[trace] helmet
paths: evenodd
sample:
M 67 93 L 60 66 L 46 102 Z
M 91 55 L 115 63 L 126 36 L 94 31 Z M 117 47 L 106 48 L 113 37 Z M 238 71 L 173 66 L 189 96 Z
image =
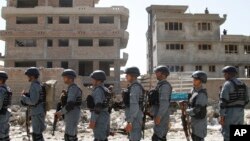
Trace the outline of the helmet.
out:
M 137 76 L 140 76 L 140 72 L 139 68 L 135 67 L 130 67 L 126 69 L 125 72 L 127 74 L 133 74 Z
M 65 69 L 62 74 L 62 76 L 67 76 L 75 78 L 76 76 L 76 72 L 74 70 L 70 69 Z
M 32 67 L 28 68 L 25 72 L 25 75 L 29 76 L 33 76 L 38 77 L 40 74 L 38 68 L 34 67 Z
M 237 73 L 237 68 L 233 66 L 227 66 L 223 68 L 222 71 L 224 73 Z
M 6 72 L 4 71 L 0 71 L 0 78 L 7 80 L 8 78 L 8 76 Z
M 160 72 L 164 73 L 168 75 L 170 74 L 170 72 L 168 68 L 169 67 L 167 67 L 163 65 L 159 65 L 161 66 L 157 66 L 154 70 L 154 72 Z
M 192 75 L 193 78 L 201 80 L 202 83 L 206 83 L 207 81 L 207 74 L 205 72 L 201 71 L 195 71 Z
M 96 80 L 101 80 L 102 81 L 106 80 L 106 75 L 104 71 L 100 70 L 96 70 L 90 74 L 90 77 Z

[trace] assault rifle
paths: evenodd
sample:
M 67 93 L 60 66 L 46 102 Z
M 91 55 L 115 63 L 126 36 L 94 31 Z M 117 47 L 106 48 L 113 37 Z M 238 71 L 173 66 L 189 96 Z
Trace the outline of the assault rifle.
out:
M 52 136 L 56 135 L 55 134 L 56 126 L 59 119 L 55 114 L 54 117 L 52 132 Z M 60 101 L 57 105 L 56 112 L 60 111 L 62 108 L 61 102 Z

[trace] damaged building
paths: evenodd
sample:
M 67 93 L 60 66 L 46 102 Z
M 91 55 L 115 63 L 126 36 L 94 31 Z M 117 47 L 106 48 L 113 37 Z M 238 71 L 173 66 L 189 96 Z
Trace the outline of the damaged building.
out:
M 196 13 L 194 14 L 186 12 L 188 7 L 189 6 L 152 5 L 146 9 L 148 13 L 148 29 L 146 34 L 147 38 L 147 65 L 148 73 L 152 73 L 153 68 L 161 64 L 168 66 L 172 72 L 187 72 L 197 70 L 202 70 L 208 72 L 209 77 L 222 77 L 221 70 L 225 65 L 232 65 L 237 67 L 239 71 L 239 77 L 250 77 L 250 65 L 249 61 L 250 57 L 250 37 L 241 35 L 228 35 L 225 29 L 222 36 L 220 32 L 220 27 L 226 20 L 227 15 L 219 16 L 221 15 L 209 13 L 207 8 L 204 13 Z
M 106 83 L 115 86 L 115 91 L 118 92 L 120 88 L 120 67 L 125 65 L 128 58 L 128 54 L 124 53 L 121 56 L 120 50 L 126 48 L 129 36 L 128 32 L 126 31 L 128 23 L 129 11 L 127 8 L 121 6 L 103 7 L 95 7 L 99 0 L 7 0 L 7 7 L 2 7 L 2 16 L 6 21 L 6 30 L 0 32 L 0 39 L 6 42 L 5 56 L 4 57 L 5 67 L 28 67 L 32 66 L 48 68 L 70 68 L 75 70 L 83 80 L 85 84 L 90 84 L 89 74 L 94 70 L 100 69 L 105 71 L 108 77 Z

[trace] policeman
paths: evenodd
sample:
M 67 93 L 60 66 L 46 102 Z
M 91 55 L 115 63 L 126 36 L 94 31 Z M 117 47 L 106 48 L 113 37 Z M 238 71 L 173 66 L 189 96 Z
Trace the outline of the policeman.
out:
M 90 76 L 92 79 L 92 84 L 94 88 L 91 95 L 88 96 L 87 101 L 88 108 L 90 109 L 91 113 L 91 117 L 90 121 L 89 128 L 93 129 L 94 135 L 94 141 L 108 141 L 107 136 L 108 138 L 109 131 L 110 115 L 108 111 L 109 106 L 108 108 L 109 102 L 108 104 L 106 94 L 109 90 L 104 86 L 104 82 L 106 79 L 106 75 L 104 71 L 100 70 L 95 70 L 97 71 L 92 72 Z
M 11 98 L 12 94 L 9 87 L 5 84 L 5 83 L 8 78 L 8 76 L 6 72 L 2 71 L 0 71 L 0 141 L 8 141 L 10 140 L 9 135 L 9 120 L 11 113 L 6 109 L 10 106 L 11 102 Z
M 224 72 L 224 77 L 226 81 L 223 86 L 220 95 L 220 104 L 219 102 L 220 108 L 220 123 L 222 126 L 222 134 L 224 138 L 224 141 L 229 141 L 230 139 L 230 125 L 233 124 L 235 125 L 244 123 L 244 109 L 245 105 L 249 102 L 248 92 L 248 88 L 247 87 L 243 82 L 236 78 L 237 73 L 237 69 L 235 67 L 231 66 L 227 66 L 222 69 L 223 74 Z
M 157 93 L 153 94 L 158 98 L 152 98 L 156 100 L 152 103 L 154 103 L 152 106 L 152 117 L 153 115 L 155 125 L 154 126 L 154 133 L 152 137 L 152 141 L 164 141 L 168 140 L 166 138 L 168 130 L 169 120 L 169 114 L 170 97 L 172 92 L 172 88 L 169 82 L 166 80 L 170 73 L 168 68 L 165 66 L 161 65 L 161 66 L 156 67 L 154 71 L 157 79 L 158 81 L 157 85 L 155 89 Z
M 28 105 L 30 107 L 31 111 L 31 120 L 33 132 L 32 135 L 33 141 L 44 141 L 43 135 L 42 134 L 46 127 L 45 126 L 45 108 L 44 104 L 45 104 L 42 100 L 44 94 L 42 88 L 42 87 L 38 79 L 40 74 L 38 69 L 36 67 L 32 67 L 26 70 L 25 74 L 28 78 L 28 81 L 31 82 L 30 88 L 28 93 L 27 94 L 24 90 L 22 93 L 21 102 Z
M 58 117 L 64 116 L 65 128 L 65 132 L 64 137 L 65 141 L 76 141 L 78 140 L 77 135 L 77 126 L 79 122 L 80 116 L 80 107 L 82 103 L 82 92 L 80 88 L 76 85 L 74 81 L 76 77 L 76 74 L 74 70 L 70 69 L 65 69 L 62 74 L 63 80 L 66 85 L 68 85 L 68 88 L 66 93 L 64 97 L 63 95 L 62 98 L 67 98 L 65 99 L 61 99 L 61 101 L 67 101 L 61 103 L 63 108 L 59 111 L 54 114 Z
M 204 85 L 207 81 L 207 75 L 205 72 L 201 71 L 196 71 L 192 74 L 193 82 L 193 88 L 191 92 L 191 97 L 189 100 L 189 107 L 187 110 L 188 115 L 191 116 L 191 124 L 192 134 L 191 136 L 193 141 L 203 141 L 207 134 L 207 116 L 206 118 L 207 111 L 206 109 L 208 101 L 207 92 L 205 88 L 203 88 L 203 83 Z
M 142 136 L 142 131 L 141 133 L 142 127 L 142 122 L 143 114 L 142 110 L 143 98 L 143 88 L 139 82 L 137 81 L 137 77 L 140 76 L 140 72 L 138 68 L 136 67 L 130 67 L 125 70 L 127 82 L 129 83 L 128 91 L 123 94 L 123 101 L 125 105 L 125 113 L 127 124 L 127 125 L 125 128 L 126 132 L 130 133 L 129 134 L 129 140 L 132 141 L 138 141 L 140 140 Z

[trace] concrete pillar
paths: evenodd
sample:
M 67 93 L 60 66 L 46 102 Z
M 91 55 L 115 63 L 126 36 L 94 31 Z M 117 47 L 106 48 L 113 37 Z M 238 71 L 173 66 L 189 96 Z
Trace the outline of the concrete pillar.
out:
M 46 109 L 49 110 L 53 108 L 54 108 L 55 103 L 54 103 L 56 99 L 55 100 L 56 91 L 55 87 L 57 83 L 57 80 L 49 80 L 45 82 L 46 86 L 46 93 L 47 91 L 46 98 Z
M 120 84 L 120 62 L 121 61 L 117 60 L 115 61 L 114 62 L 114 80 L 115 78 L 114 82 L 115 80 L 114 86 L 114 90 L 115 94 L 118 94 L 119 93 L 121 89 Z
M 93 63 L 93 72 L 95 70 L 99 70 L 99 60 L 94 60 Z
M 246 77 L 245 74 L 245 66 L 239 66 L 238 75 L 240 78 L 245 78 Z

